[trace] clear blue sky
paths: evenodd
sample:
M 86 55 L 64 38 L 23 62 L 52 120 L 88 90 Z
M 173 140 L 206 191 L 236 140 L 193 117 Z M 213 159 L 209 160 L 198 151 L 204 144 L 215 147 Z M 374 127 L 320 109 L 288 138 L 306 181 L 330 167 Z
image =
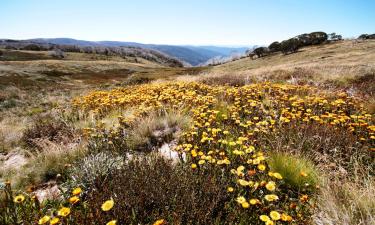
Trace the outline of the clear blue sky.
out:
M 314 31 L 336 32 L 346 37 L 353 37 L 363 33 L 375 33 L 375 0 L 229 0 L 87 0 L 0 0 L 0 38 L 10 38 L 14 39 L 68 37 L 93 41 L 104 40 L 131 41 L 145 43 L 168 44 L 187 44 L 200 45 L 204 44 L 221 45 L 238 45 L 267 44 L 275 40 L 282 40 L 302 33 Z

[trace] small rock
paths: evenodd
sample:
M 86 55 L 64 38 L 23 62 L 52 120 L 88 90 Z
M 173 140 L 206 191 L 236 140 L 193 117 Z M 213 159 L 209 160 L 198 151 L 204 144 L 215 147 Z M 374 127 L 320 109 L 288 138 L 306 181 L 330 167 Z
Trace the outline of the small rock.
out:
M 47 183 L 45 187 L 38 189 L 37 190 L 33 192 L 39 202 L 44 202 L 42 201 L 48 200 L 57 199 L 61 197 L 61 192 L 58 188 L 58 185 L 55 183 Z

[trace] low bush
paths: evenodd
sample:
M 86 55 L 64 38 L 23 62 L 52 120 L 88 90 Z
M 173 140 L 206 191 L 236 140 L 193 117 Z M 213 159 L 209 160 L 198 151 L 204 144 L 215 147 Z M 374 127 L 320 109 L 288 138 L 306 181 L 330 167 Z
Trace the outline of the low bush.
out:
M 135 159 L 126 164 L 123 169 L 119 171 L 114 175 L 101 180 L 97 180 L 94 191 L 88 195 L 88 204 L 94 209 L 99 209 L 104 201 L 111 198 L 115 199 L 115 205 L 112 212 L 106 215 L 98 210 L 93 210 L 93 217 L 96 218 L 95 224 L 105 224 L 105 222 L 115 219 L 121 224 L 152 224 L 155 220 L 164 219 L 173 224 L 213 224 L 218 220 L 227 218 L 229 211 L 225 204 L 229 197 L 229 194 L 225 188 L 227 180 L 223 177 L 214 175 L 221 171 L 205 171 L 205 173 L 197 173 L 191 170 L 190 167 L 179 166 L 175 166 L 168 160 L 158 157 L 146 157 L 148 158 Z M 93 224 L 93 221 L 90 222 L 84 221 L 84 218 L 76 218 L 76 220 L 83 224 Z

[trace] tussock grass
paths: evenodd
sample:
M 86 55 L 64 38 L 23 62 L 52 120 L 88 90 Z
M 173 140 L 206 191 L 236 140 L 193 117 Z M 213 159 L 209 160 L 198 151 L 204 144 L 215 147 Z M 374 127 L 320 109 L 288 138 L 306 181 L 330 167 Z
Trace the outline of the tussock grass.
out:
M 293 155 L 286 153 L 276 152 L 271 154 L 269 160 L 269 165 L 272 171 L 278 171 L 283 177 L 283 179 L 288 186 L 295 190 L 299 190 L 303 189 L 307 186 L 312 186 L 314 189 L 319 183 L 319 173 L 312 162 L 308 159 L 300 155 Z
M 36 185 L 52 180 L 56 180 L 58 174 L 60 174 L 63 179 L 66 174 L 67 176 L 67 169 L 70 164 L 75 161 L 78 160 L 86 155 L 87 149 L 82 145 L 77 144 L 65 145 L 57 144 L 50 141 L 43 139 L 45 140 L 38 140 L 38 144 L 42 150 L 37 153 L 31 153 L 29 160 L 21 169 L 13 173 L 11 177 L 7 177 L 15 186 L 20 187 L 24 187 L 31 184 Z
M 142 118 L 136 123 L 135 127 L 131 129 L 128 139 L 127 139 L 130 149 L 144 151 L 149 151 L 155 147 L 160 145 L 164 143 L 167 143 L 177 138 L 181 131 L 187 128 L 190 124 L 191 120 L 188 115 L 173 110 L 171 111 L 161 111 L 152 113 L 146 117 Z

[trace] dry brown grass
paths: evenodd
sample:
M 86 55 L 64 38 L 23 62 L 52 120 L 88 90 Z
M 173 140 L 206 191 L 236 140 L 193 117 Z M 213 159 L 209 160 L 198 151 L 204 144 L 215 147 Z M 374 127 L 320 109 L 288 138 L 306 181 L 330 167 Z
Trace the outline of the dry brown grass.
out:
M 362 185 L 357 182 L 341 180 L 336 179 L 326 180 L 322 187 L 321 193 L 318 197 L 318 212 L 314 217 L 315 224 L 334 225 L 375 225 L 375 182 L 373 177 L 369 176 L 366 178 L 361 180 Z

